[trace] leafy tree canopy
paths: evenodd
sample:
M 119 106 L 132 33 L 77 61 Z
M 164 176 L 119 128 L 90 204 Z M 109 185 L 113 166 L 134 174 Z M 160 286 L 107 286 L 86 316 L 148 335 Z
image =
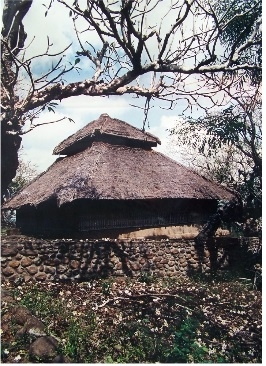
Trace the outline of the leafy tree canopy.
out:
M 239 194 L 244 204 L 243 217 L 238 217 L 238 221 L 256 220 L 261 219 L 262 202 L 262 133 L 261 129 L 262 125 L 261 103 L 257 103 L 256 107 L 247 114 L 237 106 L 231 106 L 220 112 L 209 114 L 203 117 L 196 119 L 188 118 L 171 130 L 171 134 L 178 135 L 177 143 L 181 146 L 185 146 L 184 151 L 185 155 L 190 153 L 193 165 L 202 174 L 209 178 L 225 185 L 232 189 Z

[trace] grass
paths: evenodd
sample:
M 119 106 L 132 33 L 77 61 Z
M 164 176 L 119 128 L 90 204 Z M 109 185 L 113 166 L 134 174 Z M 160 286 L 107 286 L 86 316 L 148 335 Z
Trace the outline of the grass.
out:
M 200 278 L 183 280 L 177 279 L 160 279 L 146 275 L 138 279 L 122 279 L 112 278 L 80 283 L 64 283 L 26 284 L 16 287 L 7 283 L 1 285 L 13 293 L 18 302 L 26 307 L 44 322 L 47 333 L 58 338 L 60 342 L 59 353 L 67 357 L 73 363 L 249 363 L 260 363 L 262 358 L 261 353 L 261 292 L 253 288 L 250 284 L 234 278 Z M 30 359 L 27 352 L 30 340 L 26 338 L 18 341 L 15 336 L 17 329 L 15 323 L 10 328 L 10 318 L 8 325 L 8 304 L 1 307 L 3 313 L 2 324 L 2 363 L 24 362 L 36 362 Z

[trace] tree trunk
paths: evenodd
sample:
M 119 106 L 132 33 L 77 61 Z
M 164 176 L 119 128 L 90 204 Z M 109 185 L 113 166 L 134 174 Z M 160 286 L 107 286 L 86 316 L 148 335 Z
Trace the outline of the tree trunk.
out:
M 242 213 L 242 202 L 240 197 L 235 196 L 232 200 L 224 204 L 223 207 L 219 208 L 216 213 L 209 218 L 208 222 L 204 225 L 202 229 L 195 239 L 197 245 L 202 246 L 207 243 L 208 239 L 212 238 L 217 230 L 220 226 L 222 222 L 226 222 L 230 223 L 237 219 L 241 219 Z
M 1 201 L 3 202 L 4 196 L 7 196 L 7 189 L 13 178 L 15 177 L 19 162 L 18 161 L 18 151 L 20 147 L 22 138 L 18 135 L 8 134 L 3 123 L 1 126 Z
M 19 136 L 20 128 L 18 122 L 18 117 L 14 109 L 15 104 L 17 100 L 12 90 L 10 91 L 10 82 L 14 77 L 12 65 L 14 61 L 14 55 L 17 55 L 24 46 L 26 35 L 22 21 L 29 10 L 33 0 L 4 0 L 3 8 L 2 21 L 3 26 L 1 31 L 3 43 L 2 43 L 1 76 L 2 84 L 9 93 L 9 97 L 4 92 L 2 102 L 5 107 L 2 110 L 1 133 L 1 202 L 3 202 L 3 197 L 7 195 L 7 189 L 13 178 L 15 177 L 18 166 L 18 151 L 20 147 L 22 138 Z M 10 102 L 4 103 L 4 98 L 5 98 Z M 12 54 L 10 53 L 8 49 L 12 50 Z

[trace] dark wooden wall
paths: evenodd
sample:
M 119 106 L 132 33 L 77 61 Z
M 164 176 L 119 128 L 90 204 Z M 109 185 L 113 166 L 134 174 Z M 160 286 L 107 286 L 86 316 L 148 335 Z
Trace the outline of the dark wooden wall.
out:
M 211 214 L 215 212 L 217 205 L 217 201 L 213 200 L 181 199 L 158 199 L 154 200 L 129 200 L 125 201 L 113 200 L 77 200 L 71 203 L 66 204 L 58 208 L 55 200 L 51 200 L 38 206 L 37 208 L 28 206 L 20 208 L 17 212 L 17 225 L 24 233 L 42 233 L 48 235 L 57 235 L 61 233 L 66 237 L 81 232 L 86 232 L 128 228 L 141 228 L 191 224 L 203 224 Z

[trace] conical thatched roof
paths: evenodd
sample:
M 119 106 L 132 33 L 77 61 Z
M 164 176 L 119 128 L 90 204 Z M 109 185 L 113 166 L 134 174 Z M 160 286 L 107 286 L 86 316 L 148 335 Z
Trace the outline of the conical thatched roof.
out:
M 139 147 L 133 147 L 95 140 L 91 142 L 86 149 L 73 155 L 58 159 L 46 172 L 42 174 L 8 202 L 4 206 L 4 208 L 18 208 L 24 205 L 37 205 L 52 198 L 56 198 L 59 206 L 65 203 L 78 199 L 116 199 L 120 200 L 139 199 L 174 198 L 219 199 L 231 199 L 233 194 L 221 186 L 210 181 L 162 154 L 151 149 Z M 68 146 L 75 143 L 76 139 L 74 136 L 80 136 L 79 132 L 83 130 L 90 131 L 90 124 L 81 130 L 58 146 Z M 120 125 L 122 133 L 125 123 L 115 120 L 115 127 L 118 134 Z M 154 136 L 149 139 L 156 141 Z M 137 130 L 141 135 L 143 131 Z M 62 147 L 61 151 L 67 150 Z M 61 150 L 57 147 L 57 151 Z
M 57 146 L 55 148 L 53 152 L 54 155 L 72 155 L 85 149 L 94 141 L 108 141 L 112 140 L 113 143 L 118 144 L 122 144 L 128 146 L 150 147 L 157 146 L 157 143 L 161 144 L 160 140 L 156 137 L 149 133 L 141 131 L 140 129 L 136 128 L 125 122 L 114 118 L 110 118 L 108 114 L 102 114 L 98 119 L 91 122 L 81 129 L 63 141 Z

